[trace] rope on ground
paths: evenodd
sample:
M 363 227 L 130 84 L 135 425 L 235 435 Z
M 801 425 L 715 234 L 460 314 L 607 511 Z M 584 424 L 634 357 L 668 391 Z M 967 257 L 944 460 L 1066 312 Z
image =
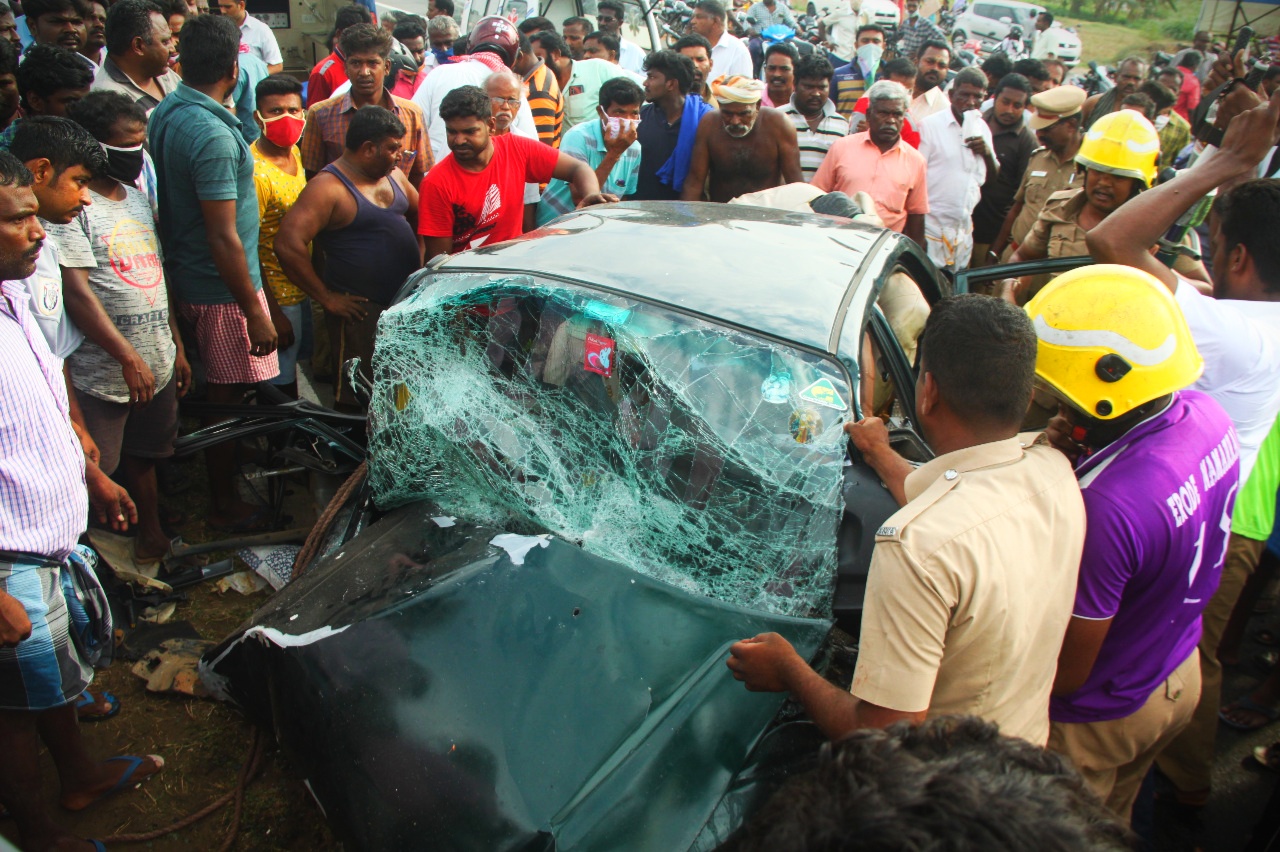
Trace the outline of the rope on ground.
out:
M 312 529 L 295 559 L 291 576 L 291 582 L 297 579 L 315 559 L 338 513 L 350 497 L 362 484 L 367 473 L 367 462 L 362 462 L 337 491 Z
M 148 832 L 112 835 L 101 840 L 105 844 L 127 844 L 147 842 L 184 829 L 203 819 L 234 800 L 235 808 L 229 833 L 220 848 L 221 852 L 229 850 L 237 835 L 242 811 L 244 791 L 259 769 L 264 749 L 265 739 L 260 729 L 255 728 L 254 736 L 249 753 L 240 771 L 236 788 L 211 802 L 203 808 L 167 827 Z

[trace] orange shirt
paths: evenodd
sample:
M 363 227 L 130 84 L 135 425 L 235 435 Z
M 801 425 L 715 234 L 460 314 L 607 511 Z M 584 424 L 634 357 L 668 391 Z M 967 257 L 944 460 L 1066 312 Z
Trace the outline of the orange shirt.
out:
M 869 131 L 841 138 L 832 145 L 810 184 L 826 192 L 841 191 L 851 196 L 858 191 L 866 191 L 875 202 L 878 214 L 887 228 L 902 233 L 908 214 L 926 214 L 929 210 L 926 182 L 926 166 L 924 157 L 914 148 L 900 141 L 883 154 L 870 138 Z

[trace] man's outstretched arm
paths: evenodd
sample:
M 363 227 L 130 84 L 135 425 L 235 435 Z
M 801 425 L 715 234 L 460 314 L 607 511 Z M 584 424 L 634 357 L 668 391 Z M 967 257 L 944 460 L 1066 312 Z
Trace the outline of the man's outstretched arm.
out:
M 775 633 L 767 633 L 735 643 L 730 649 L 730 657 L 727 664 L 736 679 L 743 682 L 749 691 L 790 692 L 829 739 L 838 739 L 860 728 L 882 728 L 899 721 L 907 721 L 917 725 L 926 718 L 926 711 L 911 713 L 889 709 L 860 700 L 850 693 L 827 681 L 802 659 L 786 639 Z
M 1175 180 L 1142 193 L 1128 201 L 1087 234 L 1088 251 L 1095 261 L 1127 265 L 1146 271 L 1158 278 L 1171 290 L 1176 290 L 1177 276 L 1150 253 L 1149 247 L 1155 245 L 1180 216 L 1206 195 L 1223 184 L 1253 171 L 1276 144 L 1280 119 L 1280 89 L 1269 101 L 1237 115 L 1229 125 L 1219 151 L 1207 162 L 1180 173 Z

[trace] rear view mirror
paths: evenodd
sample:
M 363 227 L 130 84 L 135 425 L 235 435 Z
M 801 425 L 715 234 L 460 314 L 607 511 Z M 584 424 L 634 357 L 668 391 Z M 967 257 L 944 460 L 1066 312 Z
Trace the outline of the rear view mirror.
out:
M 1012 19 L 1008 16 L 1003 16 L 998 19 L 1001 23 L 1007 24 L 1012 24 Z

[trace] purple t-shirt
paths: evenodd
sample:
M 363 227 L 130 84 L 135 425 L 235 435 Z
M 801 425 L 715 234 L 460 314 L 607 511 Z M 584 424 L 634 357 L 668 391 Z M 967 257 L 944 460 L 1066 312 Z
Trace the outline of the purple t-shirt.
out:
M 1156 687 L 1191 654 L 1201 636 L 1201 613 L 1217 588 L 1226 551 L 1239 471 L 1239 443 L 1229 418 L 1217 402 L 1197 391 L 1177 392 L 1167 409 L 1138 425 L 1119 440 L 1085 459 L 1076 469 L 1086 507 L 1087 531 L 1074 608 L 1074 617 L 1113 621 L 1088 680 L 1076 693 L 1051 699 L 1052 721 L 1082 723 L 1123 718 L 1140 710 Z

